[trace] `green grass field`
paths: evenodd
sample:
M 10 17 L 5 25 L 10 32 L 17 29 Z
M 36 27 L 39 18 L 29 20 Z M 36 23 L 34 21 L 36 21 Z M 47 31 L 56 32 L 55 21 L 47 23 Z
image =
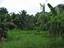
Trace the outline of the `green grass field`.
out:
M 42 31 L 38 32 L 40 31 L 32 30 L 26 30 L 28 31 L 24 30 L 15 29 L 15 30 L 8 31 L 8 40 L 6 41 L 1 42 L 0 44 L 0 48 L 64 48 L 64 44 L 62 39 L 61 41 L 60 37 L 59 39 L 49 38 L 48 36 L 48 32 Z

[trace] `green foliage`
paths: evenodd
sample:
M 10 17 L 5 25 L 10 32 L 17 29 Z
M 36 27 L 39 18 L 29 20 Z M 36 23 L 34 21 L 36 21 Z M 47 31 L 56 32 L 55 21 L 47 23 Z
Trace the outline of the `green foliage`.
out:
M 57 37 L 56 36 L 62 36 L 63 38 L 64 30 L 63 29 L 64 29 L 64 23 L 63 23 L 64 22 L 64 10 L 63 10 L 63 7 L 64 5 L 58 5 L 58 6 L 54 7 L 54 9 L 55 11 L 52 12 L 55 12 L 56 11 L 57 14 L 56 15 L 53 15 L 53 14 L 55 14 L 55 13 L 52 14 L 52 16 L 50 16 L 50 20 L 48 21 L 48 24 L 49 24 L 49 29 L 48 29 L 51 34 L 55 34 L 53 36 Z M 51 6 L 48 4 L 49 7 Z M 52 8 L 53 9 L 53 8 Z M 52 10 L 51 11 L 52 11 Z M 63 10 L 63 11 L 62 10 Z M 62 11 L 62 12 L 61 11 Z
M 53 15 L 57 15 L 57 13 L 54 7 L 50 6 L 52 5 L 48 3 L 49 4 L 47 4 L 51 11 Z
M 4 14 L 8 13 L 7 9 L 3 7 L 1 8 L 0 9 L 0 14 Z
M 45 14 L 42 12 L 41 12 L 35 16 L 37 17 L 36 22 L 37 28 L 38 26 L 40 30 L 47 30 L 47 26 L 49 18 L 49 13 L 45 12 Z
M 9 37 L 8 35 L 8 40 L 5 42 L 1 42 L 0 44 L 2 45 L 0 47 L 3 48 L 56 48 L 54 47 L 59 48 L 60 48 L 64 47 L 64 41 L 63 43 L 64 40 L 63 40 L 59 38 L 55 39 L 56 38 L 50 38 L 47 36 L 48 32 L 44 31 L 37 32 L 36 30 L 27 30 L 29 31 L 25 30 L 14 29 L 14 30 L 9 31 L 8 33 Z
M 62 14 L 58 16 L 51 16 L 49 22 L 49 31 L 54 33 L 51 34 L 55 33 L 53 34 L 57 36 L 58 33 L 59 36 L 63 36 L 64 32 L 63 34 L 64 30 L 63 31 L 64 27 L 64 22 L 63 24 L 64 20 L 64 14 Z
M 35 16 L 27 14 L 27 11 L 23 10 L 20 12 L 16 14 L 15 13 L 9 14 L 6 8 L 0 8 L 0 26 L 5 27 L 3 28 L 11 29 L 18 28 L 24 30 L 38 30 L 38 31 L 42 30 L 49 31 L 49 34 L 55 36 L 62 36 L 63 37 L 64 32 L 63 28 L 64 30 L 64 11 L 63 10 L 64 6 L 63 5 L 59 5 L 55 7 L 52 7 L 51 4 L 47 3 L 49 4 L 47 4 L 51 11 L 49 12 L 45 12 L 45 5 L 41 6 L 43 5 L 40 6 L 43 7 L 43 11 L 37 13 Z M 59 10 L 59 14 L 58 12 Z M 60 12 L 61 12 L 61 13 L 60 14 Z M 3 25 L 2 26 L 2 24 L 3 24 Z
M 64 47 L 63 45 L 64 43 L 61 42 L 64 40 L 60 40 L 64 38 L 64 14 L 63 7 L 64 7 L 62 4 L 60 8 L 60 6 L 52 7 L 48 2 L 48 7 L 52 10 L 49 12 L 45 12 L 45 8 L 44 10 L 45 6 L 44 7 L 42 12 L 38 12 L 35 16 L 27 14 L 28 13 L 24 10 L 23 10 L 20 12 L 16 14 L 15 13 L 9 14 L 8 13 L 7 9 L 5 8 L 0 8 L 0 28 L 2 28 L 5 32 L 6 30 L 6 34 L 4 31 L 4 34 L 7 35 L 7 33 L 8 29 L 12 31 L 10 31 L 8 33 L 9 36 L 8 37 L 8 42 L 6 42 L 4 43 L 4 47 L 2 48 L 10 48 L 8 47 L 13 48 L 56 48 L 54 47 L 58 48 L 62 48 L 61 45 Z M 13 30 L 14 28 L 18 28 L 15 30 Z M 59 12 L 57 15 L 58 10 Z M 50 36 L 48 36 L 49 33 Z M 62 6 L 62 10 L 61 8 Z M 44 31 L 45 29 L 45 33 Z M 18 29 L 20 30 L 17 30 Z

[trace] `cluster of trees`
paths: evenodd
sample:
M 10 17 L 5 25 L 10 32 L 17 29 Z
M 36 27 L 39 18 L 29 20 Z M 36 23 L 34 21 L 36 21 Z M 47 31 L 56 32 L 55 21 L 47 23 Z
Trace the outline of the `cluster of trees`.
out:
M 48 5 L 49 8 L 50 8 L 51 11 L 50 12 L 45 12 L 45 6 L 44 5 L 42 6 L 43 7 L 43 11 L 37 13 L 34 17 L 33 15 L 29 15 L 29 14 L 27 14 L 27 12 L 25 10 L 22 10 L 22 11 L 16 14 L 15 13 L 12 13 L 10 14 L 8 13 L 7 9 L 3 7 L 2 8 L 0 8 L 0 27 L 1 29 L 0 29 L 0 32 L 2 32 L 2 34 L 0 33 L 0 36 L 5 36 L 6 37 L 5 35 L 6 33 L 5 31 L 7 31 L 9 29 L 11 30 L 11 29 L 18 28 L 23 30 L 29 30 L 30 29 L 30 30 L 45 30 L 45 31 L 49 31 L 49 34 L 54 36 L 62 36 L 63 37 L 63 34 L 64 34 L 64 5 L 62 4 L 56 6 L 56 7 L 51 6 L 51 4 L 48 3 L 47 5 Z M 4 31 L 2 31 L 3 29 Z M 5 32 L 5 34 L 4 33 Z M 3 35 L 2 35 L 3 34 Z
M 64 37 L 64 4 L 60 4 L 55 7 L 51 6 L 51 4 L 47 3 L 49 4 L 47 4 L 51 11 L 49 12 L 45 12 L 45 6 L 43 5 L 41 5 L 43 8 L 42 12 L 38 12 L 35 16 L 35 21 L 34 19 L 35 23 L 34 29 L 36 26 L 36 30 L 44 30 L 49 32 L 49 35 L 57 37 L 55 36 L 59 36 Z
M 32 15 L 26 14 L 28 13 L 24 10 L 23 10 L 17 14 L 13 13 L 11 13 L 9 14 L 6 8 L 2 7 L 1 9 L 0 7 L 0 29 L 1 27 L 0 32 L 0 40 L 2 37 L 6 38 L 7 34 L 8 29 L 9 30 L 13 30 L 12 29 L 16 28 L 20 29 L 25 30 L 31 29 L 32 30 L 34 26 L 35 21 L 35 17 Z
M 1 25 L 0 26 L 4 27 L 8 29 L 18 28 L 23 29 L 32 29 L 34 24 L 34 16 L 32 15 L 26 14 L 28 13 L 24 10 L 23 10 L 17 14 L 14 13 L 8 14 L 8 12 L 6 8 L 0 8 L 1 12 L 0 10 L 1 14 L 0 12 L 0 23 Z M 4 11 L 5 11 L 5 12 L 4 13 Z
M 51 4 L 47 3 L 49 4 L 47 4 L 51 11 L 49 12 L 45 12 L 44 9 L 45 6 L 43 6 L 43 11 L 39 13 L 37 13 L 35 17 L 37 18 L 37 22 L 36 22 L 39 28 L 39 30 L 43 30 L 48 31 L 50 36 L 60 37 L 58 36 L 64 37 L 64 4 L 60 4 L 55 7 L 51 6 Z M 37 27 L 37 26 L 36 25 L 36 27 Z

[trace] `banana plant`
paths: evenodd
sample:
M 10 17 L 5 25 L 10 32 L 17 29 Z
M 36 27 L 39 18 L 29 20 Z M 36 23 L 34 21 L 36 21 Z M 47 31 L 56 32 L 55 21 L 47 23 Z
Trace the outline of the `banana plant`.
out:
M 57 13 L 54 7 L 49 3 L 47 4 L 50 9 L 52 13 L 52 14 L 57 15 Z

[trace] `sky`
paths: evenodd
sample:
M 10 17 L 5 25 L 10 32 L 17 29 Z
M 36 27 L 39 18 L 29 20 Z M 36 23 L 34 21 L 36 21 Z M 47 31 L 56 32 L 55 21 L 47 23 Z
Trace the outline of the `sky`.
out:
M 8 9 L 9 13 L 13 12 L 18 13 L 21 11 L 19 10 L 26 10 L 28 14 L 36 14 L 36 13 L 41 11 L 42 10 L 40 6 L 40 2 L 42 4 L 47 3 L 45 4 L 50 3 L 53 7 L 59 4 L 63 4 L 64 2 L 64 0 L 0 0 L 0 7 L 4 7 Z M 50 11 L 47 5 L 46 6 L 45 10 L 48 11 L 46 12 Z

